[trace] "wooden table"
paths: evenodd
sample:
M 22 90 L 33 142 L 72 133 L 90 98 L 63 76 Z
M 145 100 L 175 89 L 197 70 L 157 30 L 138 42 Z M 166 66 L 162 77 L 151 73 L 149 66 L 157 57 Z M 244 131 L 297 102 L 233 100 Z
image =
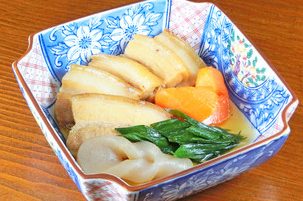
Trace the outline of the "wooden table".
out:
M 61 165 L 46 141 L 25 102 L 21 94 L 11 69 L 11 63 L 22 55 L 27 47 L 27 38 L 30 33 L 34 33 L 51 26 L 104 10 L 135 2 L 135 0 L 118 1 L 110 0 L 106 1 L 94 0 L 89 1 L 81 0 L 57 0 L 47 1 L 33 0 L 29 1 L 17 0 L 2 1 L 0 3 L 0 139 L 0 200 L 85 200 Z M 209 0 L 219 6 L 251 40 L 277 69 L 295 92 L 299 98 L 303 98 L 303 63 L 302 59 L 303 49 L 303 0 L 256 0 L 252 1 L 232 0 Z M 302 136 L 303 108 L 301 104 L 290 122 L 292 132 L 285 145 L 274 158 L 262 165 L 230 181 L 192 196 L 183 200 L 267 201 L 296 201 L 303 200 L 303 140 Z

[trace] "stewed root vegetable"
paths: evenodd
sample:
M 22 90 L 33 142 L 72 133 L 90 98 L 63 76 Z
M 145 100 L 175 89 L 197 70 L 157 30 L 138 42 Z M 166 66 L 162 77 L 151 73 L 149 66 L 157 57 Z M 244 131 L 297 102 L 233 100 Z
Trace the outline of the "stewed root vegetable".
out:
M 176 158 L 170 155 L 162 153 L 160 149 L 155 145 L 149 142 L 145 141 L 134 143 L 132 143 L 123 137 L 117 136 L 100 136 L 95 138 L 87 140 L 81 145 L 77 156 L 77 160 L 85 173 L 89 174 L 104 173 L 110 173 L 132 183 L 144 183 L 157 178 L 161 178 L 187 169 L 193 166 L 193 164 L 190 159 L 186 159 Z

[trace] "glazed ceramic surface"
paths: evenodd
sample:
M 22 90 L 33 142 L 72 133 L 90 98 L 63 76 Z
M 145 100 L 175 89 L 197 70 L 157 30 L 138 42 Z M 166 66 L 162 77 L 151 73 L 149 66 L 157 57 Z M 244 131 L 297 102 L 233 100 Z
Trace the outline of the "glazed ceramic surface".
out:
M 299 101 L 249 41 L 222 11 L 214 5 L 209 3 L 194 3 L 182 0 L 151 0 L 99 13 L 57 26 L 43 31 L 31 36 L 29 49 L 23 57 L 13 64 L 13 69 L 22 92 L 34 116 L 51 146 L 66 170 L 85 197 L 90 200 L 175 200 L 218 184 L 232 178 L 249 169 L 262 163 L 275 154 L 281 147 L 287 138 L 290 131 L 287 123 Z M 91 55 L 100 53 L 117 54 L 122 53 L 129 40 L 137 33 L 152 36 L 159 34 L 165 28 L 167 28 L 190 44 L 203 59 L 207 65 L 213 66 L 222 72 L 232 100 L 239 109 L 259 132 L 259 133 L 251 144 L 185 171 L 169 177 L 151 182 L 140 186 L 130 186 L 114 176 L 103 174 L 88 176 L 84 174 L 65 146 L 65 141 L 54 119 L 53 108 L 63 75 L 68 71 L 71 64 L 87 64 Z

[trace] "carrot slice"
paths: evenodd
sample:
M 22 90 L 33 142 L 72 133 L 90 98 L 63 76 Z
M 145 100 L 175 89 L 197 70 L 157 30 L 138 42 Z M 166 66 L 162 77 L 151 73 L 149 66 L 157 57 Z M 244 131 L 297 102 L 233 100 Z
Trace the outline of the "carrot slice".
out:
M 208 119 L 204 120 L 204 123 L 211 124 L 219 124 L 229 118 L 230 114 L 230 106 L 228 90 L 227 90 L 222 73 L 218 70 L 212 67 L 207 67 L 205 68 L 201 68 L 198 73 L 196 81 L 196 87 L 208 87 L 212 90 L 219 95 L 218 101 L 219 103 L 217 108 L 215 111 Z
M 225 85 L 223 76 L 222 75 L 220 71 L 212 67 L 207 67 L 205 68 L 201 68 L 198 73 L 197 76 L 196 83 L 196 87 L 209 87 L 218 94 L 221 95 L 227 95 L 228 97 L 228 91 Z
M 224 95 L 219 95 L 218 102 L 217 106 L 215 110 L 207 119 L 203 120 L 203 123 L 208 124 L 213 124 L 215 125 L 223 123 L 223 122 L 229 118 L 231 113 L 230 100 L 228 96 Z
M 219 101 L 220 96 L 213 91 L 208 87 L 181 87 L 177 88 L 170 88 L 162 89 L 157 92 L 155 96 L 155 103 L 160 106 L 165 108 L 176 109 L 181 111 L 193 118 L 199 121 L 202 121 L 208 118 L 215 113 L 218 107 Z
M 188 87 L 170 88 L 162 89 L 157 92 L 155 96 L 155 103 L 160 106 L 166 108 L 177 109 L 183 112 L 193 118 L 199 121 L 202 121 L 207 124 L 219 124 L 223 122 L 229 118 L 230 114 L 230 102 L 227 88 L 226 88 L 223 77 L 220 71 L 214 68 L 210 67 L 206 67 L 199 70 L 197 77 L 196 83 L 196 87 Z

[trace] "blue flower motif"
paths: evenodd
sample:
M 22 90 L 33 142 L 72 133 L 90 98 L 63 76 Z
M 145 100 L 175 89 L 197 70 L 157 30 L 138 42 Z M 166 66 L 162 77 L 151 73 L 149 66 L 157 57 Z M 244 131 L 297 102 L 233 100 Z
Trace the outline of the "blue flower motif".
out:
M 126 10 L 120 17 L 116 17 L 110 16 L 105 19 L 106 27 L 109 32 L 105 34 L 103 39 L 110 44 L 109 50 L 108 52 L 112 54 L 118 54 L 122 53 L 128 42 L 135 34 L 150 35 L 152 31 L 152 27 L 157 25 L 163 14 L 152 12 L 153 4 L 149 3 L 145 4 L 140 4 L 131 8 Z
M 160 3 L 145 2 L 129 6 L 122 9 L 118 9 L 108 13 L 101 13 L 56 27 L 41 33 L 39 36 L 39 40 L 44 55 L 47 60 L 49 68 L 53 77 L 60 83 L 61 79 L 69 69 L 71 64 L 87 65 L 91 57 L 91 55 L 103 53 L 117 55 L 122 53 L 128 42 L 134 34 L 153 35 L 158 33 L 162 30 L 163 24 L 163 10 L 167 4 L 164 0 Z
M 87 64 L 92 54 L 97 54 L 102 52 L 102 49 L 107 47 L 107 43 L 102 39 L 104 35 L 103 32 L 105 31 L 100 27 L 103 21 L 99 17 L 95 18 L 92 18 L 87 22 L 80 25 L 80 23 L 73 23 L 63 26 L 55 28 L 49 35 L 49 40 L 54 42 L 60 39 L 62 40 L 50 48 L 55 58 L 54 64 L 58 68 L 64 67 L 65 71 L 69 70 L 69 65 L 73 63 L 82 64 Z
M 142 14 L 136 14 L 138 15 L 131 16 L 127 15 L 123 15 L 121 19 L 119 21 L 120 27 L 116 29 L 114 29 L 110 36 L 113 41 L 119 41 L 123 39 L 126 40 L 130 40 L 134 34 L 138 34 L 147 35 L 149 34 L 151 30 L 150 27 L 145 24 L 145 16 Z
M 97 54 L 101 52 L 101 49 L 102 45 L 100 41 L 102 37 L 102 31 L 98 29 L 96 29 L 90 30 L 90 26 L 81 26 L 77 31 L 75 35 L 68 35 L 65 39 L 64 37 L 64 42 L 67 46 L 69 49 L 67 52 L 67 59 L 73 63 L 88 62 L 92 54 Z

